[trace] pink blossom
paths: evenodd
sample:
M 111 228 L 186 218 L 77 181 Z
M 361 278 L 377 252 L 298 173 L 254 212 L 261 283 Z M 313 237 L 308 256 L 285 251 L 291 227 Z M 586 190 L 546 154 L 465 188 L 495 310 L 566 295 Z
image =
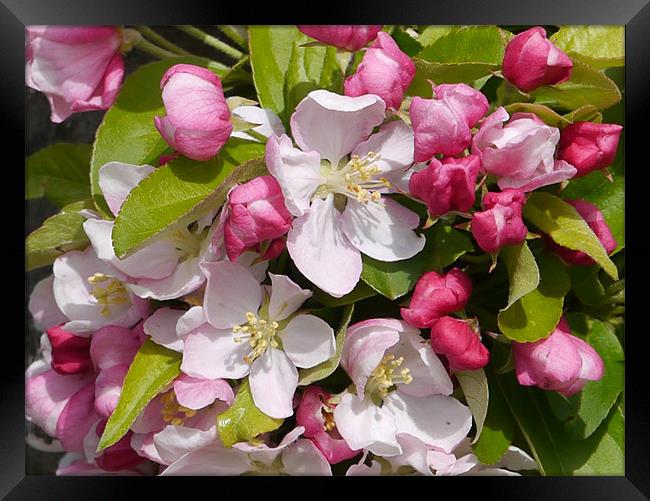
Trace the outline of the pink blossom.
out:
M 304 436 L 311 439 L 314 444 L 325 457 L 330 464 L 335 464 L 358 455 L 359 451 L 351 449 L 337 431 L 333 413 L 336 405 L 330 394 L 318 386 L 310 386 L 304 390 L 299 406 L 296 412 L 296 424 L 305 428 Z
M 414 97 L 410 107 L 409 112 L 415 136 L 415 145 L 414 160 L 418 162 L 427 161 L 437 154 L 450 155 L 458 155 L 468 148 L 472 137 L 471 130 L 488 110 L 488 101 L 482 93 L 465 84 L 444 84 L 433 87 L 433 99 L 425 99 L 418 96 Z
M 587 223 L 597 237 L 607 253 L 610 254 L 616 249 L 617 244 L 605 219 L 597 206 L 584 200 L 564 200 L 574 207 L 579 214 Z M 566 263 L 574 265 L 583 265 L 587 266 L 596 264 L 594 260 L 584 252 L 568 249 L 557 244 L 547 236 L 546 241 L 549 248 L 563 259 Z
M 426 203 L 429 213 L 433 217 L 443 215 L 452 210 L 466 212 L 474 205 L 475 199 L 476 179 L 480 169 L 480 159 L 475 154 L 460 158 L 446 157 L 442 162 L 435 158 L 431 159 L 428 167 L 412 174 L 409 181 L 409 191 L 413 195 Z
M 476 370 L 485 366 L 489 361 L 489 352 L 480 340 L 480 335 L 470 325 L 468 321 L 446 316 L 435 322 L 431 328 L 430 340 L 433 351 L 446 356 L 452 371 Z
M 522 209 L 525 202 L 525 195 L 521 190 L 511 189 L 506 189 L 500 193 L 488 192 L 483 198 L 483 205 L 484 211 L 474 213 L 471 223 L 471 232 L 481 249 L 489 253 L 496 253 L 505 245 L 515 245 L 523 242 L 528 232 L 522 218 Z
M 542 85 L 558 84 L 570 78 L 573 65 L 569 57 L 546 37 L 546 31 L 541 27 L 533 27 L 513 37 L 507 45 L 503 61 L 503 76 L 521 90 L 528 92 L 533 90 Z
M 568 324 L 563 317 L 555 330 L 547 338 L 531 343 L 513 343 L 513 352 L 515 364 L 515 371 L 520 384 L 526 386 L 537 386 L 545 390 L 556 391 L 567 397 L 581 391 L 587 381 L 597 381 L 602 378 L 604 370 L 604 364 L 598 353 L 587 343 L 581 339 L 572 335 Z
M 47 333 L 51 346 L 52 367 L 58 374 L 72 374 L 83 373 L 92 368 L 92 363 L 90 355 L 90 339 L 73 334 L 66 331 L 60 326 L 48 329 Z
M 187 64 L 177 64 L 168 69 L 161 80 L 162 97 L 167 115 L 163 117 L 154 116 L 155 126 L 170 146 L 189 158 L 201 161 L 208 160 L 216 155 L 229 138 L 233 128 L 230 119 L 230 113 L 219 78 L 211 71 L 201 67 Z
M 472 283 L 468 276 L 458 268 L 454 268 L 447 273 L 442 275 L 432 271 L 421 276 L 416 285 L 408 308 L 401 308 L 402 318 L 412 325 L 419 328 L 429 328 L 440 318 L 449 313 L 463 309 L 468 300 L 472 290 Z
M 27 31 L 27 44 L 26 81 L 28 86 L 44 93 L 50 102 L 52 122 L 60 123 L 73 113 L 92 110 L 101 110 L 109 108 L 115 100 L 124 75 L 124 64 L 120 49 L 122 42 L 122 31 L 116 27 L 106 26 L 28 26 Z
M 354 74 L 349 76 L 344 82 L 345 96 L 360 96 L 366 94 L 375 94 L 383 99 L 387 107 L 395 110 L 399 109 L 405 94 L 415 75 L 415 66 L 409 57 L 401 51 L 391 36 L 383 32 L 378 32 L 376 40 L 372 46 L 366 50 L 362 61 Z
M 504 107 L 499 107 L 496 111 L 487 117 L 474 137 L 471 152 L 480 156 L 483 170 L 498 177 L 498 185 L 501 189 L 516 188 L 526 192 L 571 178 L 576 174 L 577 169 L 565 161 L 554 159 L 556 146 L 561 135 L 557 128 L 545 125 L 538 117 L 531 113 L 514 113 L 507 124 L 503 125 L 510 118 Z
M 357 51 L 373 40 L 382 29 L 382 25 L 297 25 L 298 29 L 303 33 L 320 42 L 351 51 Z
M 589 122 L 576 122 L 566 127 L 562 130 L 559 143 L 558 158 L 564 160 L 576 167 L 578 171 L 575 177 L 579 177 L 589 173 L 609 166 L 613 163 L 622 130 L 622 126 L 615 124 L 600 124 Z
M 291 225 L 293 218 L 285 206 L 282 192 L 280 186 L 273 176 L 266 175 L 255 178 L 233 189 L 228 196 L 228 205 L 229 215 L 225 223 L 224 232 L 225 244 L 228 256 L 231 261 L 235 261 L 246 249 L 254 248 L 265 242 L 272 243 L 287 233 Z

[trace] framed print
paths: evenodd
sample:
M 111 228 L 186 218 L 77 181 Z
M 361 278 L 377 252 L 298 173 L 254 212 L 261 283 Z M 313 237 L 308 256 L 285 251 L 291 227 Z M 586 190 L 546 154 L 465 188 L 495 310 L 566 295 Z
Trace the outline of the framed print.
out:
M 89 9 L 81 1 L 4 3 L 2 20 L 7 74 L 2 103 L 13 133 L 26 139 L 6 142 L 25 164 L 25 224 L 6 262 L 25 261 L 25 363 L 8 346 L 2 431 L 2 492 L 10 499 L 77 495 L 108 500 L 131 490 L 140 477 L 219 477 L 218 482 L 260 481 L 302 490 L 293 477 L 449 477 L 506 499 L 646 499 L 649 493 L 643 302 L 646 266 L 644 174 L 650 8 L 642 0 L 614 7 L 603 2 L 504 2 L 456 7 L 408 4 L 377 8 L 366 20 L 348 8 L 336 19 L 276 19 L 261 12 L 216 12 L 200 2 L 112 3 Z

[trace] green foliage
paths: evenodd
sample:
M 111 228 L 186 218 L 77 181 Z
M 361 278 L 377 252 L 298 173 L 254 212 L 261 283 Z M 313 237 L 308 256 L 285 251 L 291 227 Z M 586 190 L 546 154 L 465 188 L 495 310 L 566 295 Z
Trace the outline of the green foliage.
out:
M 437 271 L 441 271 L 446 267 L 454 263 L 459 257 L 468 252 L 472 252 L 474 248 L 471 240 L 467 234 L 441 222 L 437 222 L 431 229 L 427 236 L 427 246 L 424 250 L 428 256 L 428 261 L 427 270 L 432 269 Z
M 52 264 L 57 257 L 71 250 L 83 250 L 90 244 L 82 226 L 85 218 L 78 213 L 82 210 L 94 209 L 94 205 L 90 199 L 71 204 L 65 207 L 57 214 L 47 219 L 42 226 L 30 234 L 26 239 L 25 245 L 26 259 L 26 269 L 30 270 Z
M 500 256 L 505 262 L 508 271 L 509 281 L 509 296 L 507 305 L 504 309 L 508 308 L 515 302 L 538 287 L 540 279 L 539 270 L 534 256 L 530 250 L 527 243 L 523 242 L 522 244 L 514 246 L 506 246 L 501 249 Z
M 504 335 L 511 340 L 519 342 L 532 342 L 547 337 L 556 327 L 561 317 L 564 298 L 570 286 L 569 278 L 565 268 L 557 258 L 549 255 L 540 255 L 537 261 L 540 277 L 540 281 L 538 287 L 524 295 L 498 314 L 498 325 Z
M 115 222 L 112 235 L 115 252 L 118 256 L 122 257 L 138 249 L 152 240 L 163 231 L 175 225 L 188 224 L 212 210 L 221 207 L 230 188 L 236 184 L 247 181 L 266 172 L 263 159 L 264 145 L 244 140 L 232 138 L 222 149 L 216 157 L 206 162 L 200 162 L 181 157 L 159 168 L 141 182 L 133 189 L 124 203 Z
M 181 354 L 163 347 L 148 339 L 139 349 L 125 377 L 119 400 L 116 408 L 109 418 L 97 448 L 100 451 L 118 442 L 127 432 L 137 417 L 151 400 L 173 381 L 180 372 Z
M 78 201 L 89 199 L 91 195 L 89 177 L 91 146 L 84 144 L 75 144 L 58 143 L 49 146 L 29 156 L 26 161 L 26 175 L 25 200 L 45 197 L 60 208 Z
M 185 63 L 206 67 L 218 74 L 219 70 L 212 69 L 210 60 L 197 57 L 175 57 L 143 65 L 125 79 L 115 102 L 106 113 L 103 120 L 96 133 L 90 167 L 91 192 L 98 209 L 103 212 L 106 217 L 110 217 L 111 213 L 107 206 L 99 186 L 99 169 L 108 162 L 117 161 L 137 165 L 147 164 L 156 165 L 159 156 L 167 150 L 168 146 L 154 125 L 154 116 L 163 116 L 165 113 L 161 95 L 160 82 L 165 71 L 175 64 Z
M 261 412 L 254 404 L 251 392 L 248 377 L 238 387 L 234 402 L 227 410 L 217 416 L 217 427 L 221 440 L 225 446 L 229 447 L 238 442 L 254 440 L 259 434 L 275 430 L 281 426 L 283 419 L 272 418 Z
M 342 318 L 338 328 L 335 333 L 336 343 L 336 352 L 331 358 L 314 367 L 307 369 L 301 369 L 299 373 L 299 385 L 304 386 L 308 385 L 326 378 L 335 371 L 339 364 L 347 329 L 354 311 L 354 303 L 346 306 L 343 310 Z
M 603 68 L 625 66 L 625 30 L 623 26 L 592 25 L 584 25 L 580 26 L 564 26 L 549 39 L 571 56 L 577 55 L 583 60 L 596 68 Z
M 525 218 L 551 237 L 557 244 L 570 249 L 584 252 L 597 262 L 614 280 L 618 280 L 618 271 L 597 237 L 585 221 L 573 207 L 559 198 L 551 194 L 543 192 L 534 192 L 529 197 L 523 209 L 523 214 Z
M 488 410 L 489 396 L 489 390 L 487 378 L 483 369 L 471 371 L 461 371 L 454 373 L 462 389 L 466 401 L 472 413 L 475 422 L 476 428 L 475 436 L 472 443 L 476 443 L 479 439 L 481 435 Z

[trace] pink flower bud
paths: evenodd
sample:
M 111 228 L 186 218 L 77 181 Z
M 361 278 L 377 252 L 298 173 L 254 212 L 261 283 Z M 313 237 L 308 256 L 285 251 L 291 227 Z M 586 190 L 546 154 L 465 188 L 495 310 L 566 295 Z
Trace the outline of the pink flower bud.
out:
M 622 130 L 622 126 L 615 124 L 600 124 L 589 122 L 577 122 L 568 126 L 562 130 L 559 143 L 558 157 L 575 166 L 578 171 L 575 177 L 583 176 L 593 171 L 607 167 L 613 163 Z
M 129 430 L 118 442 L 104 450 L 99 456 L 95 458 L 95 461 L 100 468 L 106 471 L 118 471 L 130 469 L 146 461 L 146 458 L 139 456 L 135 450 L 131 446 L 131 440 L 134 433 Z M 98 436 L 101 436 L 106 426 L 106 420 L 102 420 L 98 424 L 95 431 Z
M 351 449 L 337 431 L 333 411 L 335 406 L 330 403 L 331 395 L 318 386 L 309 386 L 304 392 L 296 413 L 296 425 L 305 427 L 304 436 L 311 439 L 315 446 L 319 449 L 330 464 L 335 464 L 358 455 L 360 451 Z
M 551 335 L 544 339 L 530 343 L 520 343 L 514 342 L 512 346 L 517 378 L 520 384 L 526 386 L 537 386 L 545 390 L 557 391 L 563 395 L 568 397 L 582 390 L 588 380 L 597 381 L 602 378 L 604 370 L 603 361 L 597 352 L 587 343 L 581 339 L 572 335 L 568 323 L 563 318 Z
M 444 316 L 432 325 L 430 340 L 433 352 L 447 356 L 450 371 L 476 370 L 485 366 L 489 361 L 489 351 L 481 342 L 478 333 L 474 331 L 467 321 L 447 316 Z
M 414 97 L 410 107 L 409 112 L 415 136 L 414 160 L 418 162 L 427 161 L 437 154 L 450 155 L 457 155 L 470 146 L 471 138 L 471 130 L 487 111 L 489 106 L 486 97 L 480 92 L 465 84 L 442 84 L 433 88 L 434 99 L 424 99 L 418 96 Z
M 472 207 L 475 201 L 475 192 L 476 180 L 480 167 L 479 157 L 472 155 L 460 158 L 447 157 L 441 162 L 433 157 L 427 168 L 412 174 L 409 181 L 409 191 L 416 197 L 425 202 L 432 217 L 443 215 L 452 210 L 456 210 L 466 212 Z
M 351 51 L 357 51 L 373 40 L 382 29 L 382 25 L 297 25 L 298 29 L 303 33 L 312 38 L 320 42 Z
M 515 36 L 508 44 L 505 51 L 502 70 L 504 77 L 521 90 L 528 92 L 533 90 L 542 85 L 549 85 L 564 82 L 570 78 L 573 64 L 568 56 L 550 41 L 546 37 L 546 31 L 541 27 L 533 27 Z
M 500 193 L 492 192 L 486 193 L 482 200 L 484 211 L 474 213 L 471 223 L 471 231 L 481 249 L 489 253 L 496 253 L 505 245 L 515 245 L 524 241 L 528 231 L 522 219 L 522 209 L 525 202 L 525 195 L 521 190 L 507 189 Z
M 564 200 L 568 203 L 573 206 L 576 210 L 583 218 L 598 238 L 608 254 L 612 253 L 616 249 L 617 244 L 602 214 L 596 206 L 584 200 Z M 594 260 L 584 252 L 572 250 L 561 246 L 557 244 L 548 237 L 546 237 L 546 243 L 549 248 L 563 259 L 567 264 L 588 266 L 596 264 Z
M 221 82 L 215 74 L 204 68 L 187 64 L 177 64 L 168 69 L 161 80 L 162 97 L 167 115 L 163 117 L 154 117 L 155 126 L 170 146 L 187 157 L 196 160 L 203 161 L 208 160 L 216 155 L 229 138 L 232 131 L 230 120 L 230 112 L 223 93 Z
M 401 315 L 404 320 L 413 326 L 420 328 L 427 328 L 432 326 L 438 319 L 447 314 L 464 308 L 472 292 L 472 283 L 468 276 L 458 268 L 454 268 L 444 275 L 440 275 L 435 272 L 428 272 L 421 276 L 416 285 L 408 308 L 401 308 Z
M 224 228 L 224 238 L 226 251 L 230 260 L 234 261 L 247 249 L 254 248 L 263 242 L 269 241 L 280 238 L 288 232 L 292 222 L 292 217 L 285 206 L 282 192 L 280 186 L 273 176 L 268 175 L 255 178 L 233 189 L 229 194 L 228 205 L 229 213 Z M 277 256 L 282 252 L 284 246 L 280 240 L 280 244 L 271 244 L 269 251 Z
M 557 128 L 545 125 L 537 116 L 531 113 L 514 113 L 507 125 L 502 125 L 510 118 L 504 107 L 499 107 L 496 111 L 487 117 L 474 137 L 471 152 L 480 156 L 483 170 L 488 173 L 499 177 L 498 185 L 501 189 L 512 188 L 520 189 L 526 192 L 571 178 L 577 173 L 576 168 L 564 161 L 555 159 L 555 150 L 561 134 Z
M 122 82 L 124 74 L 124 64 L 120 49 L 122 42 L 121 32 L 116 27 L 106 26 L 28 26 L 27 31 L 27 43 L 26 82 L 28 86 L 45 94 L 50 104 L 52 122 L 60 123 L 73 113 L 92 110 L 101 110 L 109 108 L 114 102 Z
M 90 337 L 81 337 L 63 330 L 62 325 L 47 330 L 47 334 L 52 348 L 51 353 L 52 360 L 51 365 L 54 371 L 63 375 L 84 373 L 92 368 L 92 362 L 90 352 Z
M 355 73 L 346 79 L 344 85 L 346 96 L 356 97 L 367 94 L 375 94 L 382 98 L 388 107 L 396 110 L 400 108 L 404 95 L 415 75 L 415 66 L 409 57 L 401 51 L 391 36 L 383 32 L 379 32 L 373 45 L 365 52 L 364 56 Z

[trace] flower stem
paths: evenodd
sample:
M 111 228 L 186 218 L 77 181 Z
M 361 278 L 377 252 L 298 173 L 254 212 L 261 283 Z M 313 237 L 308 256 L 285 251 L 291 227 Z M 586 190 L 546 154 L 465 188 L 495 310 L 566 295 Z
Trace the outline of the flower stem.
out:
M 234 26 L 230 25 L 217 25 L 217 28 L 240 47 L 245 50 L 247 49 L 247 43 L 246 39 L 242 36 Z
M 239 60 L 243 55 L 243 53 L 209 34 L 191 25 L 178 25 L 177 28 L 189 35 L 200 40 L 204 43 L 237 60 Z
M 147 40 L 142 37 L 135 45 L 138 49 L 160 59 L 163 59 L 171 57 L 177 57 L 177 54 L 173 53 L 161 48 Z
M 164 49 L 175 53 L 179 55 L 191 55 L 189 52 L 178 46 L 162 36 L 147 26 L 139 25 L 141 26 L 137 26 L 137 30 L 153 42 L 157 44 Z

